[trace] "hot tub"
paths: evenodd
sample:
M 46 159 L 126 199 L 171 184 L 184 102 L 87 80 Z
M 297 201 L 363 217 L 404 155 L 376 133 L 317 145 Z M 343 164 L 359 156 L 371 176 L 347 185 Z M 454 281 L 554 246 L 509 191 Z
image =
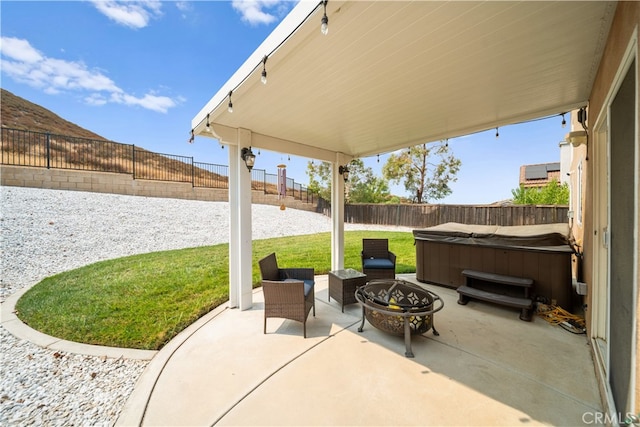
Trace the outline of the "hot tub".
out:
M 416 277 L 418 281 L 431 283 L 453 288 L 464 285 L 464 278 L 460 272 L 466 269 L 503 275 L 534 279 L 533 299 L 542 299 L 551 304 L 556 304 L 571 311 L 577 298 L 572 288 L 572 255 L 574 251 L 570 243 L 570 233 L 568 224 L 557 224 L 514 226 L 488 226 L 448 223 L 423 229 L 413 230 L 416 249 Z

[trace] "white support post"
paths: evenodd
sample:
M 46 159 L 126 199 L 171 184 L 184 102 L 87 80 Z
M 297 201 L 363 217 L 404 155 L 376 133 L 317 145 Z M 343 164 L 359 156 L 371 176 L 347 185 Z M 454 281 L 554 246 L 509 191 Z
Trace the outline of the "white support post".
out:
M 252 298 L 253 294 L 252 283 L 252 196 L 251 191 L 252 175 L 246 166 L 240 155 L 236 157 L 238 164 L 238 180 L 239 184 L 238 205 L 238 233 L 237 237 L 239 244 L 237 255 L 238 259 L 238 278 L 239 306 L 241 310 L 247 310 L 252 308 Z M 251 148 L 252 136 L 251 131 L 244 129 L 238 129 L 238 149 L 247 148 Z
M 238 238 L 240 226 L 239 219 L 239 187 L 238 176 L 239 163 L 237 160 L 240 156 L 240 150 L 237 145 L 228 145 L 229 161 L 229 183 L 228 181 L 229 189 L 229 237 L 229 304 L 230 308 L 237 308 L 239 305 L 239 297 L 238 292 L 240 280 L 239 275 L 239 259 L 237 255 L 239 252 L 239 240 Z
M 336 161 L 332 164 L 332 175 L 331 216 L 332 227 L 331 236 L 331 270 L 339 270 L 344 268 L 344 194 L 345 184 L 343 175 L 339 175 L 339 167 L 346 164 L 345 158 L 342 154 L 338 153 L 336 157 Z
M 230 223 L 229 246 L 229 303 L 231 308 L 238 308 L 245 310 L 252 308 L 252 218 L 251 195 L 251 174 L 241 156 L 242 147 L 250 148 L 251 144 L 251 132 L 245 129 L 238 129 L 237 145 L 229 145 L 229 203 Z

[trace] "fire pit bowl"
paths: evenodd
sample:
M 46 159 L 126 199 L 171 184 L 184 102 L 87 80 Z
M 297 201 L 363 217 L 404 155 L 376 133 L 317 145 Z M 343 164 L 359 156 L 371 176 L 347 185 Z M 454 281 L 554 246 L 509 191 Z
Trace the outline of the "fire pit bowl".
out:
M 362 322 L 357 331 L 362 332 L 364 326 L 365 318 L 375 327 L 385 332 L 405 337 L 405 356 L 410 358 L 414 357 L 411 347 L 411 335 L 423 334 L 433 328 L 434 335 L 439 335 L 433 324 L 433 314 L 442 309 L 444 304 L 441 298 L 434 293 L 425 289 L 418 285 L 402 280 L 392 279 L 370 280 L 366 285 L 358 288 L 355 293 L 356 300 L 361 304 L 363 309 Z

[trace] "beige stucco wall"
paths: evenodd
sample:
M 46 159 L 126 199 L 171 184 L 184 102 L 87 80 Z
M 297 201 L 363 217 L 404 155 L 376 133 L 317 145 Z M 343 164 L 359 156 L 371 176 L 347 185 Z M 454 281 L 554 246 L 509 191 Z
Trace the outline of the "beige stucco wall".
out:
M 138 196 L 171 198 L 210 201 L 228 201 L 228 189 L 203 188 L 193 187 L 191 183 L 183 183 L 164 181 L 157 181 L 134 179 L 131 175 L 114 173 L 70 170 L 1 165 L 0 170 L 0 185 L 5 186 L 31 187 L 38 188 L 98 192 Z M 288 197 L 280 201 L 276 195 L 266 194 L 262 191 L 252 191 L 252 202 L 258 204 L 279 205 L 283 203 L 288 207 L 316 212 L 316 205 L 307 203 Z
M 640 25 L 640 2 L 620 2 L 617 6 L 611 31 L 608 37 L 605 51 L 596 76 L 589 102 L 589 112 L 590 141 L 593 133 L 592 126 L 601 114 L 608 96 L 612 89 L 616 75 L 624 59 L 624 55 L 634 34 Z M 597 202 L 593 197 L 593 191 L 588 191 L 585 196 L 586 209 L 585 216 L 585 233 L 584 237 L 585 249 L 585 277 L 592 283 L 599 278 L 598 273 L 594 268 L 594 248 L 600 236 L 594 234 L 598 226 L 594 221 L 592 213 L 598 209 Z M 608 162 L 591 144 L 588 148 L 590 163 L 587 174 L 587 188 L 592 189 L 597 185 L 607 180 L 607 176 L 602 174 L 596 175 L 593 170 L 606 170 L 606 168 L 594 167 L 594 162 Z M 634 402 L 636 411 L 640 410 L 640 370 L 636 359 L 635 378 L 635 398 Z M 636 313 L 636 355 L 640 354 L 640 313 Z M 639 299 L 636 303 L 636 307 L 640 307 L 640 293 L 638 289 L 638 283 L 640 278 L 636 276 L 635 280 L 636 290 Z M 640 233 L 635 239 L 637 253 L 640 253 Z M 640 57 L 637 51 L 638 46 L 636 43 L 636 62 Z M 635 195 L 637 201 L 640 197 L 640 190 Z M 640 271 L 640 260 L 636 268 L 636 272 Z M 640 214 L 636 212 L 639 217 L 635 219 L 640 223 Z M 589 306 L 593 305 L 590 297 Z M 637 81 L 640 76 L 636 76 Z

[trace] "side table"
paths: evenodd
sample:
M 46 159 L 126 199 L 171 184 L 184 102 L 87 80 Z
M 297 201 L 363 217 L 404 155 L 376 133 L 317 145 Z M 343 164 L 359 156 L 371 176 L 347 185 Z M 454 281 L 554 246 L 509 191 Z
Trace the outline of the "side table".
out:
M 329 291 L 328 300 L 334 299 L 341 304 L 342 313 L 344 311 L 344 305 L 356 303 L 355 292 L 357 288 L 366 284 L 367 280 L 367 276 L 361 272 L 353 269 L 346 269 L 342 270 L 331 271 L 328 273 Z

